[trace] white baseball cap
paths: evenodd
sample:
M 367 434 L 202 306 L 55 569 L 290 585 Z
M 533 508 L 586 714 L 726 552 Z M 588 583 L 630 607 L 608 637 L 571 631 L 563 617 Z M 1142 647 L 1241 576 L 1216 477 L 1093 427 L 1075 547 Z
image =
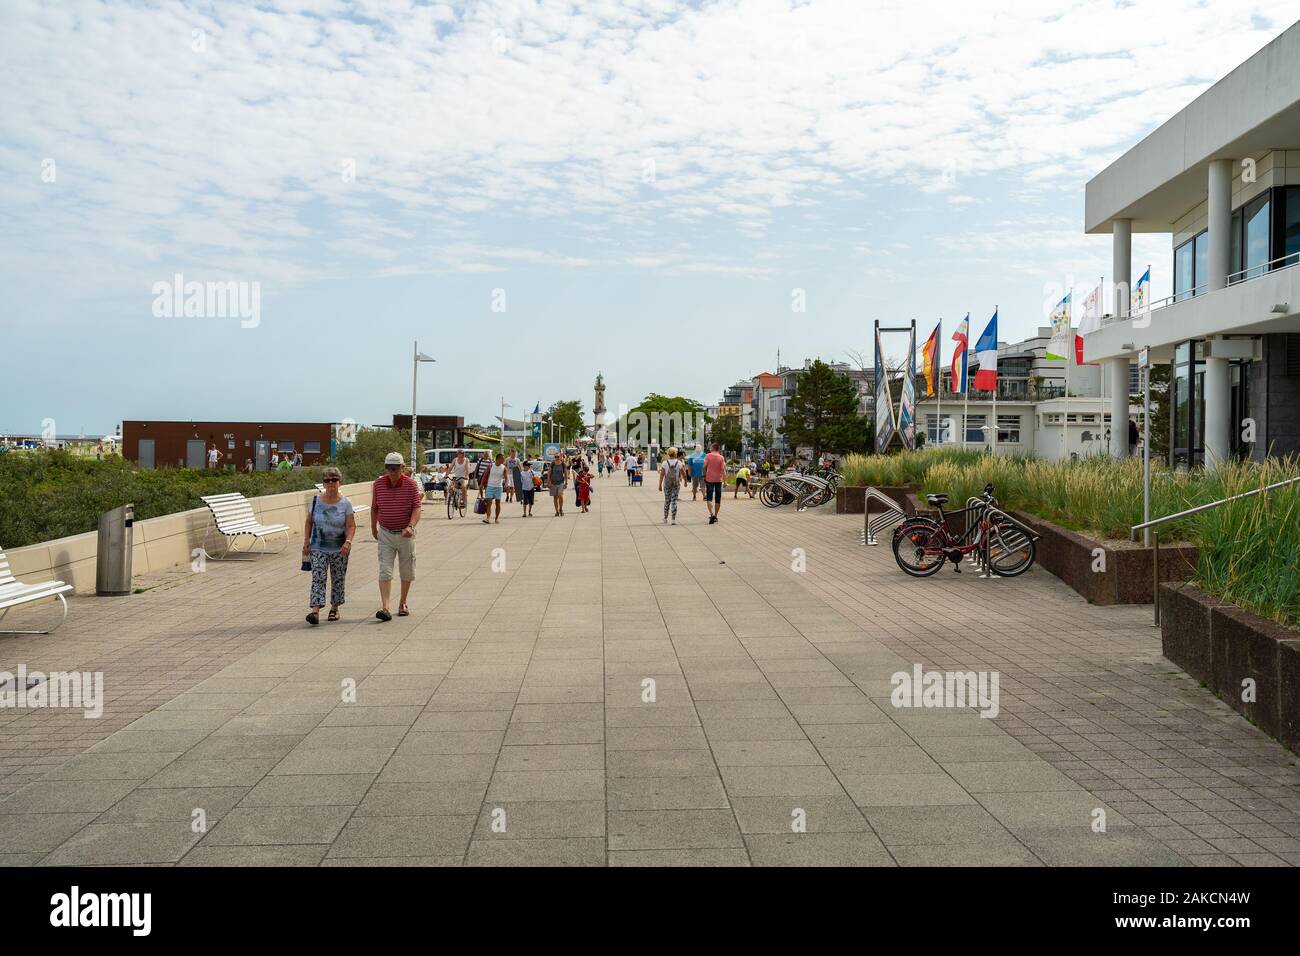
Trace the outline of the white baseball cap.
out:
M 403 457 L 400 453 L 392 452 L 385 457 L 385 466 L 394 465 L 403 465 L 404 463 Z

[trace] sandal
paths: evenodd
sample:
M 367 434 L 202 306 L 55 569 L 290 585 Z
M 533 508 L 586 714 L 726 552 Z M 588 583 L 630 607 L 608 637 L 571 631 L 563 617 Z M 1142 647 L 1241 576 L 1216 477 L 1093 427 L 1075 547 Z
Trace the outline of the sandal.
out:
M 327 617 L 327 621 L 338 621 L 340 618 L 338 607 L 332 607 L 329 611 Z
M 392 620 L 392 614 L 387 610 L 382 608 L 376 612 L 375 616 L 381 621 L 386 622 Z
M 397 613 L 398 616 L 410 616 L 410 611 L 406 604 L 401 604 Z
M 319 623 L 319 614 L 317 610 L 312 610 L 306 615 L 305 620 L 311 625 L 316 627 Z

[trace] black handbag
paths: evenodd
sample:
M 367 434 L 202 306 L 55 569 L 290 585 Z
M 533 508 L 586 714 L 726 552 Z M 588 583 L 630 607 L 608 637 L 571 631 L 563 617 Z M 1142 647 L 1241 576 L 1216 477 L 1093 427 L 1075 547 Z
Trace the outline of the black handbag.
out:
M 312 571 L 312 562 L 309 554 L 309 556 L 303 559 L 301 565 L 301 570 L 307 572 Z M 314 496 L 309 514 L 311 516 L 313 523 L 313 531 L 314 529 L 314 516 L 315 506 L 318 496 Z

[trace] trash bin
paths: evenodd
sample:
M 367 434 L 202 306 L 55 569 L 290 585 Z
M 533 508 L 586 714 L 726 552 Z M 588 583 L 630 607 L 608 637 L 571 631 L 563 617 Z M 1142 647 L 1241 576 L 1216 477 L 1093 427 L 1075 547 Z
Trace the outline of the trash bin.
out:
M 97 562 L 96 575 L 96 594 L 102 596 L 120 596 L 131 594 L 134 504 L 127 504 L 101 515 L 98 524 Z

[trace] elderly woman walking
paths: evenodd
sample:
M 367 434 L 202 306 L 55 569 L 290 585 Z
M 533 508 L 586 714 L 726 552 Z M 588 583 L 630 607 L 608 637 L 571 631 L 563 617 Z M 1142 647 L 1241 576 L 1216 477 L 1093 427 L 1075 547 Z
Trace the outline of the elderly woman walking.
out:
M 349 499 L 340 494 L 341 474 L 337 468 L 327 466 L 322 473 L 323 493 L 314 497 L 306 519 L 304 531 L 303 558 L 310 558 L 311 566 L 310 609 L 305 620 L 313 626 L 319 625 L 319 611 L 324 607 L 327 574 L 330 580 L 330 609 L 326 620 L 339 621 L 339 609 L 345 599 L 345 582 L 348 560 L 356 530 L 354 508 Z

